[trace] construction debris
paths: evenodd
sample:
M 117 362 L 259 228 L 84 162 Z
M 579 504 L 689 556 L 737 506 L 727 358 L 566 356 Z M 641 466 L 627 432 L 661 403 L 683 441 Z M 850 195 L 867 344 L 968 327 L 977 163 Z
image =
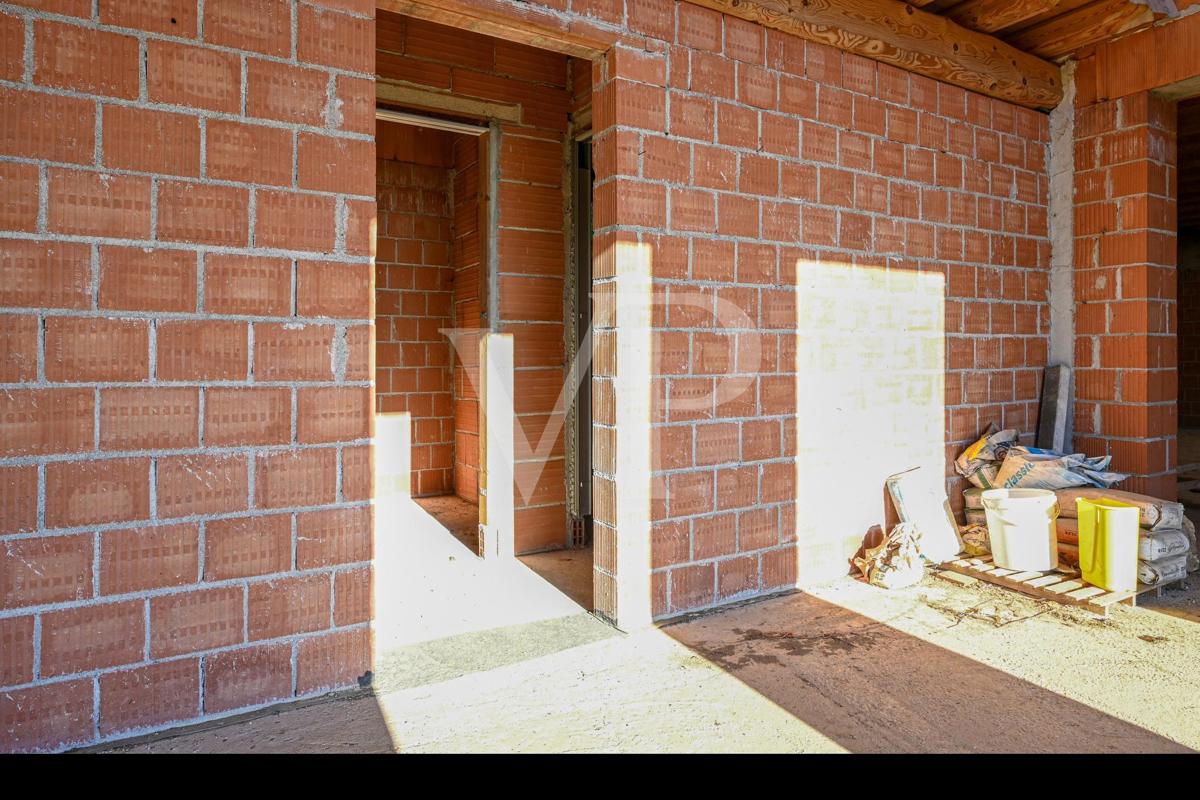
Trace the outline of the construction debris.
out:
M 854 563 L 871 584 L 886 589 L 904 588 L 920 582 L 924 575 L 924 562 L 921 557 L 919 543 L 920 533 L 913 522 L 902 522 L 894 527 L 879 545 L 866 551 L 863 557 L 854 559 Z
M 901 522 L 915 524 L 921 556 L 934 564 L 956 558 L 963 549 L 963 543 L 940 477 L 918 468 L 891 476 L 886 482 L 894 507 Z

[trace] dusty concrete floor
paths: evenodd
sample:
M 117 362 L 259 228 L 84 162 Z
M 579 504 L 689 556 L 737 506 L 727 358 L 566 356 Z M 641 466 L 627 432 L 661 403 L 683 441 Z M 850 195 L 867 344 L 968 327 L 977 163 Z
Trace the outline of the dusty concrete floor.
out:
M 585 548 L 558 550 L 520 556 L 519 561 L 582 608 L 590 610 L 592 602 L 592 581 L 593 549 L 589 546 Z M 455 495 L 416 498 L 414 502 L 439 523 L 457 540 L 473 553 L 478 551 L 478 506 Z
M 889 592 L 849 580 L 632 635 L 619 634 L 588 615 L 577 613 L 422 642 L 381 654 L 381 677 L 373 695 L 341 698 L 196 733 L 116 749 L 127 752 L 377 752 L 677 751 L 886 752 L 906 751 L 1167 752 L 1200 748 L 1200 580 L 1135 609 L 1119 606 L 1108 620 L 982 584 L 964 589 L 929 575 L 918 587 Z

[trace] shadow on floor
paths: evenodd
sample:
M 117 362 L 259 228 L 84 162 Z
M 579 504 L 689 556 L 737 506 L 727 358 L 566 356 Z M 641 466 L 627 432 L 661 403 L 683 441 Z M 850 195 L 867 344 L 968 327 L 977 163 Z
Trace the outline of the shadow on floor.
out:
M 1192 752 L 1170 739 L 1043 687 L 807 593 L 798 593 L 667 627 L 664 632 L 851 752 Z M 1087 657 L 1061 661 L 1060 668 L 1077 672 L 1080 683 L 1093 681 Z M 1011 656 L 1020 660 L 1022 642 L 1016 640 Z M 1164 696 L 1161 701 L 1170 708 L 1174 701 Z
M 848 580 L 626 635 L 606 626 L 521 563 L 482 562 L 418 504 L 380 504 L 377 544 L 377 677 L 373 693 L 352 695 L 121 748 L 133 752 L 1180 752 L 1200 743 L 1200 718 L 1193 707 L 1200 688 L 1193 655 L 1200 650 L 1200 628 L 1149 609 L 1120 609 L 1106 622 L 987 588 L 961 588 L 930 578 L 916 588 L 887 592 Z M 1193 590 L 1172 602 L 1181 608 L 1200 596 Z M 999 610 L 981 621 L 980 609 L 990 604 Z

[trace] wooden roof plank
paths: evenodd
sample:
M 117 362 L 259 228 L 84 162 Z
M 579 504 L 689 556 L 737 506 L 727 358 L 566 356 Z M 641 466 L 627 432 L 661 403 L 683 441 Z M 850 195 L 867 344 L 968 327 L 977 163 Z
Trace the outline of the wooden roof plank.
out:
M 1061 77 L 1057 66 L 1022 51 L 990 35 L 972 31 L 938 15 L 924 11 L 898 0 L 691 0 L 695 4 L 831 46 L 986 95 L 1032 108 L 1052 108 L 1062 100 Z
M 1083 48 L 1109 39 L 1117 35 L 1154 22 L 1158 16 L 1150 7 L 1125 0 L 1099 0 L 1075 10 L 1056 16 L 1041 23 L 1024 29 L 1008 38 L 1009 43 L 1019 49 L 1048 60 L 1063 58 Z
M 967 0 L 945 11 L 945 16 L 964 27 L 981 32 L 992 33 L 1018 24 L 1054 9 L 1063 0 Z

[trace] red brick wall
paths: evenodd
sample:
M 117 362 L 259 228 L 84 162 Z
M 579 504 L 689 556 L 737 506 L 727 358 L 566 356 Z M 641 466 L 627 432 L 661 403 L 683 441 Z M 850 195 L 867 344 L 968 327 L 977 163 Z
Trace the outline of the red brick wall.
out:
M 1048 336 L 1047 123 L 1045 116 L 682 3 L 663 16 L 629 14 L 654 41 L 609 53 L 605 83 L 596 90 L 598 278 L 614 276 L 613 253 L 636 242 L 651 254 L 656 293 L 652 407 L 655 489 L 652 551 L 654 616 L 676 614 L 848 572 L 849 558 L 872 526 L 885 523 L 884 476 L 935 454 L 930 470 L 940 471 L 989 421 L 1033 432 Z M 796 413 L 819 402 L 823 386 L 797 378 L 797 327 L 814 324 L 798 318 L 797 306 L 811 296 L 812 276 L 841 273 L 874 275 L 871 295 L 843 294 L 832 319 L 846 328 L 830 344 L 864 363 L 904 325 L 903 301 L 877 304 L 891 281 L 898 288 L 924 274 L 937 283 L 945 321 L 934 325 L 934 352 L 890 354 L 901 374 L 920 377 L 922 392 L 913 396 L 863 385 L 844 398 L 873 425 L 822 443 L 821 418 L 803 417 L 799 436 Z M 615 519 L 604 516 L 622 492 L 614 473 L 597 477 L 597 551 L 610 554 L 620 543 Z M 612 375 L 606 366 L 597 371 L 598 424 L 614 423 Z M 732 398 L 711 397 L 718 379 L 741 373 L 750 388 Z M 931 430 L 907 425 L 908 411 L 934 420 Z M 964 482 L 954 477 L 946 485 L 957 505 Z M 821 492 L 797 484 L 798 473 L 820 481 Z M 945 366 L 944 375 L 929 382 L 929 364 Z M 753 362 L 745 362 L 751 341 L 761 345 Z M 812 528 L 813 518 L 829 519 L 824 532 Z M 741 311 L 722 320 L 722 305 Z
M 519 108 L 522 123 L 500 125 L 498 191 L 494 201 L 498 206 L 497 275 L 489 279 L 495 287 L 494 317 L 485 328 L 515 335 L 515 412 L 517 416 L 518 479 L 535 472 L 528 494 L 517 489 L 516 535 L 518 553 L 561 547 L 568 543 L 563 461 L 562 410 L 556 408 L 564 373 L 564 272 L 567 257 L 565 236 L 564 143 L 571 104 L 569 59 L 559 54 L 419 20 L 382 12 L 379 42 L 379 78 Z M 480 248 L 469 227 L 462 227 L 457 296 L 460 327 L 469 327 L 480 298 L 472 266 Z M 465 374 L 476 356 L 472 344 L 465 343 L 459 354 L 466 360 L 458 407 L 460 443 L 464 458 L 456 469 L 468 482 L 473 476 L 471 428 L 475 404 Z M 469 142 L 458 150 L 462 192 L 456 187 L 457 218 L 462 226 L 473 212 L 467 201 L 478 179 Z M 548 428 L 551 432 L 541 452 L 538 447 Z M 474 496 L 466 485 L 462 493 Z
M 0 750 L 57 749 L 349 685 L 370 668 L 371 490 L 370 457 L 371 224 L 374 217 L 373 4 L 362 0 L 309 3 L 206 0 L 202 18 L 197 0 L 134 3 L 28 0 L 0 10 L 0 29 L 10 32 L 0 64 L 0 319 L 4 328 L 0 407 Z
M 377 186 L 379 209 L 376 262 L 376 412 L 382 414 L 408 413 L 411 417 L 411 490 L 414 495 L 438 495 L 454 491 L 454 414 L 450 346 L 443 330 L 453 327 L 454 268 L 451 263 L 452 231 L 452 134 L 391 123 L 381 123 L 377 135 Z
M 1175 447 L 1177 418 L 1176 319 L 1175 105 L 1143 92 L 1115 100 L 1080 107 L 1076 113 L 1075 140 L 1076 193 L 1075 198 L 1076 400 L 1074 428 L 1076 447 L 1089 454 L 1112 454 L 1114 469 L 1134 474 L 1121 487 L 1173 500 L 1176 494 Z

